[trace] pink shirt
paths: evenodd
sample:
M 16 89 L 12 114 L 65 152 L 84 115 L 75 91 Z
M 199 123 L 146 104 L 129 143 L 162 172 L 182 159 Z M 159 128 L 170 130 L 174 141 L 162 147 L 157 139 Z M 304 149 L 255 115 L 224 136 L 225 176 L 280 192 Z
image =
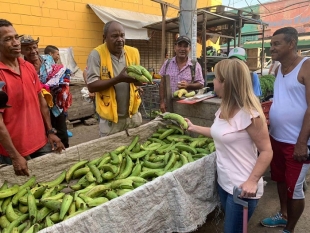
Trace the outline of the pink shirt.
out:
M 190 59 L 189 59 L 184 67 L 180 70 L 176 62 L 176 58 L 174 57 L 173 57 L 168 65 L 167 69 L 166 70 L 166 66 L 168 59 L 165 61 L 159 72 L 161 76 L 165 75 L 169 75 L 170 77 L 170 85 L 172 93 L 178 90 L 178 82 L 183 81 L 187 81 L 185 82 L 191 83 L 192 79 L 191 70 L 191 66 L 193 65 Z M 195 76 L 194 82 L 198 82 L 204 85 L 204 79 L 202 75 L 202 70 L 200 64 L 196 61 Z
M 219 118 L 220 110 L 217 111 L 215 115 L 216 116 L 213 124 L 211 127 L 211 134 L 214 140 L 216 149 L 217 159 L 217 163 L 218 183 L 227 193 L 233 194 L 233 187 L 236 186 L 238 187 L 247 180 L 255 165 L 257 160 L 257 148 L 246 130 L 247 127 L 252 123 L 251 121 L 252 115 L 241 109 L 234 117 L 230 119 L 230 123 L 223 119 Z M 263 179 L 261 178 L 258 183 L 258 190 L 255 198 L 260 198 L 263 193 Z M 257 111 L 253 111 L 254 118 L 259 116 Z

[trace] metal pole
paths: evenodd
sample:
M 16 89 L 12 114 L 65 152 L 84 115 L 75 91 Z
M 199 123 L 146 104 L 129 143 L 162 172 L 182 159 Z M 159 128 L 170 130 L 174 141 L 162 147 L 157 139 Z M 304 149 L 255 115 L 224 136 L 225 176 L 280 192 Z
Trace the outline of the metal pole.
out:
M 265 29 L 265 25 L 263 25 L 263 29 L 262 40 L 262 48 L 261 63 L 261 75 L 263 75 L 263 71 L 264 61 L 265 60 L 264 57 L 265 59 L 264 44 L 264 37 Z
M 242 11 L 239 10 L 238 13 L 239 17 L 239 21 L 238 34 L 238 47 L 240 47 L 241 43 L 241 33 L 242 25 L 242 21 L 241 14 L 242 16 Z
M 179 31 L 180 35 L 184 35 L 188 36 L 191 40 L 191 54 L 189 54 L 190 58 L 192 59 L 196 59 L 196 54 L 197 34 L 197 0 L 180 0 L 180 6 L 179 27 Z
M 204 12 L 203 15 L 202 33 L 202 70 L 203 76 L 207 82 L 206 76 L 207 74 L 207 69 L 206 48 L 206 33 L 207 17 L 207 13 Z

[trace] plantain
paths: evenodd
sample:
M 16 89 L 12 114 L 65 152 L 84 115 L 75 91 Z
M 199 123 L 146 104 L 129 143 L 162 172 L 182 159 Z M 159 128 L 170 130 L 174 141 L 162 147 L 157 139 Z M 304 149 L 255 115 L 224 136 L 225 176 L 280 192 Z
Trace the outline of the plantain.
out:
M 139 74 L 137 75 L 142 75 L 142 73 L 140 67 L 139 67 L 135 65 L 129 65 L 127 68 L 127 73 L 131 72 L 132 73 Z
M 5 215 L 6 215 L 7 219 L 11 222 L 12 222 L 18 218 L 19 216 L 19 215 L 15 213 L 14 208 L 13 210 L 12 202 L 10 202 L 7 207 Z
M 56 194 L 56 195 L 44 198 L 41 198 L 42 201 L 49 200 L 59 200 L 63 198 L 65 194 L 66 193 L 60 192 Z
M 25 188 L 26 189 L 21 189 L 13 196 L 12 201 L 13 206 L 16 206 L 18 203 L 19 198 L 23 196 L 27 193 L 27 189 Z
M 75 179 L 79 178 L 85 175 L 86 175 L 86 173 L 90 171 L 89 167 L 87 166 L 82 168 L 81 168 L 75 171 L 73 174 L 72 178 Z
M 29 217 L 33 224 L 36 222 L 37 212 L 37 207 L 36 200 L 34 196 L 31 192 L 32 191 L 28 190 L 27 200 L 29 215 Z
M 65 175 L 65 179 L 67 183 L 70 181 L 72 177 L 74 172 L 78 169 L 82 167 L 89 162 L 87 161 L 89 160 L 84 160 L 80 161 L 71 166 L 68 171 L 67 171 Z
M 44 207 L 46 207 L 54 211 L 59 211 L 61 206 L 62 200 L 43 200 L 39 202 L 42 203 Z
M 109 201 L 110 200 L 105 197 L 98 197 L 96 198 L 95 198 L 88 202 L 87 205 L 89 207 L 95 207 L 100 205 Z
M 50 218 L 53 223 L 57 223 L 60 222 L 59 213 L 60 212 L 55 212 L 54 214 L 50 215 Z
M 36 175 L 35 177 L 34 175 L 30 177 L 24 184 L 19 187 L 19 190 L 22 190 L 27 188 L 28 187 L 32 187 L 36 182 Z
M 181 98 L 182 96 L 187 94 L 188 93 L 186 89 L 179 89 L 178 93 L 178 97 Z
M 104 192 L 110 189 L 110 185 L 96 185 L 87 192 L 86 193 L 85 195 L 92 198 L 102 196 Z
M 50 227 L 54 225 L 54 223 L 51 219 L 50 216 L 47 216 L 45 219 L 45 227 Z
M 188 97 L 192 97 L 196 95 L 195 91 L 192 91 L 187 93 L 186 92 L 185 97 L 190 98 Z
M 117 193 L 112 190 L 110 190 L 104 195 L 110 200 L 111 200 L 118 197 L 118 195 L 116 194 Z
M 60 212 L 59 216 L 60 220 L 63 220 L 65 216 L 68 211 L 73 200 L 73 198 L 70 194 L 66 194 L 63 199 L 61 205 Z
M 66 176 L 66 171 L 62 171 L 64 172 L 60 172 L 62 173 L 55 178 L 55 179 L 48 182 L 46 182 L 40 183 L 40 186 L 47 186 L 48 188 L 56 186 L 62 183 L 64 180 Z
M 29 215 L 30 214 L 24 214 L 20 216 L 17 219 L 10 223 L 10 225 L 6 228 L 4 232 L 7 233 L 8 233 L 12 232 L 13 228 L 17 227 L 18 226 L 27 219 L 28 219 Z
M 2 190 L 4 190 L 8 188 L 8 184 L 7 180 L 5 180 L 0 188 L 0 192 Z M 0 199 L 0 213 L 2 213 L 2 204 L 4 200 L 5 199 Z
M 133 165 L 132 159 L 127 155 L 126 158 L 125 167 L 124 169 L 117 178 L 119 179 L 123 179 L 129 176 L 132 171 Z
M 140 75 L 136 73 L 132 72 L 128 72 L 127 74 L 131 77 L 142 83 L 148 83 L 150 82 L 148 78 L 147 78 L 143 75 L 142 74 Z
M 6 228 L 10 225 L 10 221 L 7 219 L 6 215 L 2 215 L 0 218 L 0 226 L 2 229 Z
M 44 206 L 44 207 L 39 210 L 37 214 L 37 218 L 36 219 L 38 223 L 40 223 L 44 220 L 46 216 L 50 214 L 53 210 L 50 209 Z
M 169 112 L 165 113 L 163 116 L 163 119 L 168 119 L 176 121 L 183 129 L 187 129 L 188 128 L 188 124 L 182 116 L 178 114 L 174 113 L 167 113 Z
M 19 185 L 16 184 L 11 187 L 3 190 L 0 190 L 0 199 L 2 199 L 13 196 L 14 195 L 19 191 Z
M 88 168 L 89 167 L 92 174 L 94 175 L 96 183 L 98 183 L 99 184 L 103 182 L 103 179 L 99 170 L 95 165 L 88 164 Z
M 68 211 L 68 215 L 70 215 L 74 213 L 75 211 L 76 213 L 76 202 L 77 201 L 73 200 Z

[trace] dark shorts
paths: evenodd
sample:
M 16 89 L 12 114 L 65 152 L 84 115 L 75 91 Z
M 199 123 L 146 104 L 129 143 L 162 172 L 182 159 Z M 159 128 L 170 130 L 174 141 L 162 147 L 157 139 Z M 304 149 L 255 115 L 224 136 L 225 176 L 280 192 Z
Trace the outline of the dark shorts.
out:
M 38 150 L 31 154 L 24 157 L 28 160 L 33 159 L 37 157 L 39 157 L 52 152 L 52 148 L 50 143 L 48 142 L 47 144 Z M 10 158 L 11 157 L 0 155 L 0 163 L 3 164 L 12 165 L 12 162 Z
M 67 132 L 66 116 L 63 111 L 59 116 L 55 117 L 51 110 L 50 114 L 51 118 L 51 122 L 52 126 L 53 127 L 57 130 L 57 134 L 56 134 L 60 139 L 66 148 L 70 147 L 69 146 L 69 138 Z
M 293 159 L 293 154 L 295 145 L 281 142 L 277 141 L 271 137 L 270 138 L 273 151 L 273 158 L 270 165 L 271 171 L 271 179 L 277 182 L 285 182 L 287 186 L 287 194 L 289 198 L 294 199 L 304 199 L 303 184 L 304 180 L 308 170 L 310 166 L 309 161 L 305 162 L 299 162 Z

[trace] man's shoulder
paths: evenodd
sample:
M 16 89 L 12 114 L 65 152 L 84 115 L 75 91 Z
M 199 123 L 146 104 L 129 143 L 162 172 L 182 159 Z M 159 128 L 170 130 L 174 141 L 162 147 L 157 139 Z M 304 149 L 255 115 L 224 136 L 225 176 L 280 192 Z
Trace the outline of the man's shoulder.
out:
M 130 46 L 126 45 L 125 44 L 124 49 L 126 52 L 130 52 L 139 53 L 139 50 L 137 48 Z

